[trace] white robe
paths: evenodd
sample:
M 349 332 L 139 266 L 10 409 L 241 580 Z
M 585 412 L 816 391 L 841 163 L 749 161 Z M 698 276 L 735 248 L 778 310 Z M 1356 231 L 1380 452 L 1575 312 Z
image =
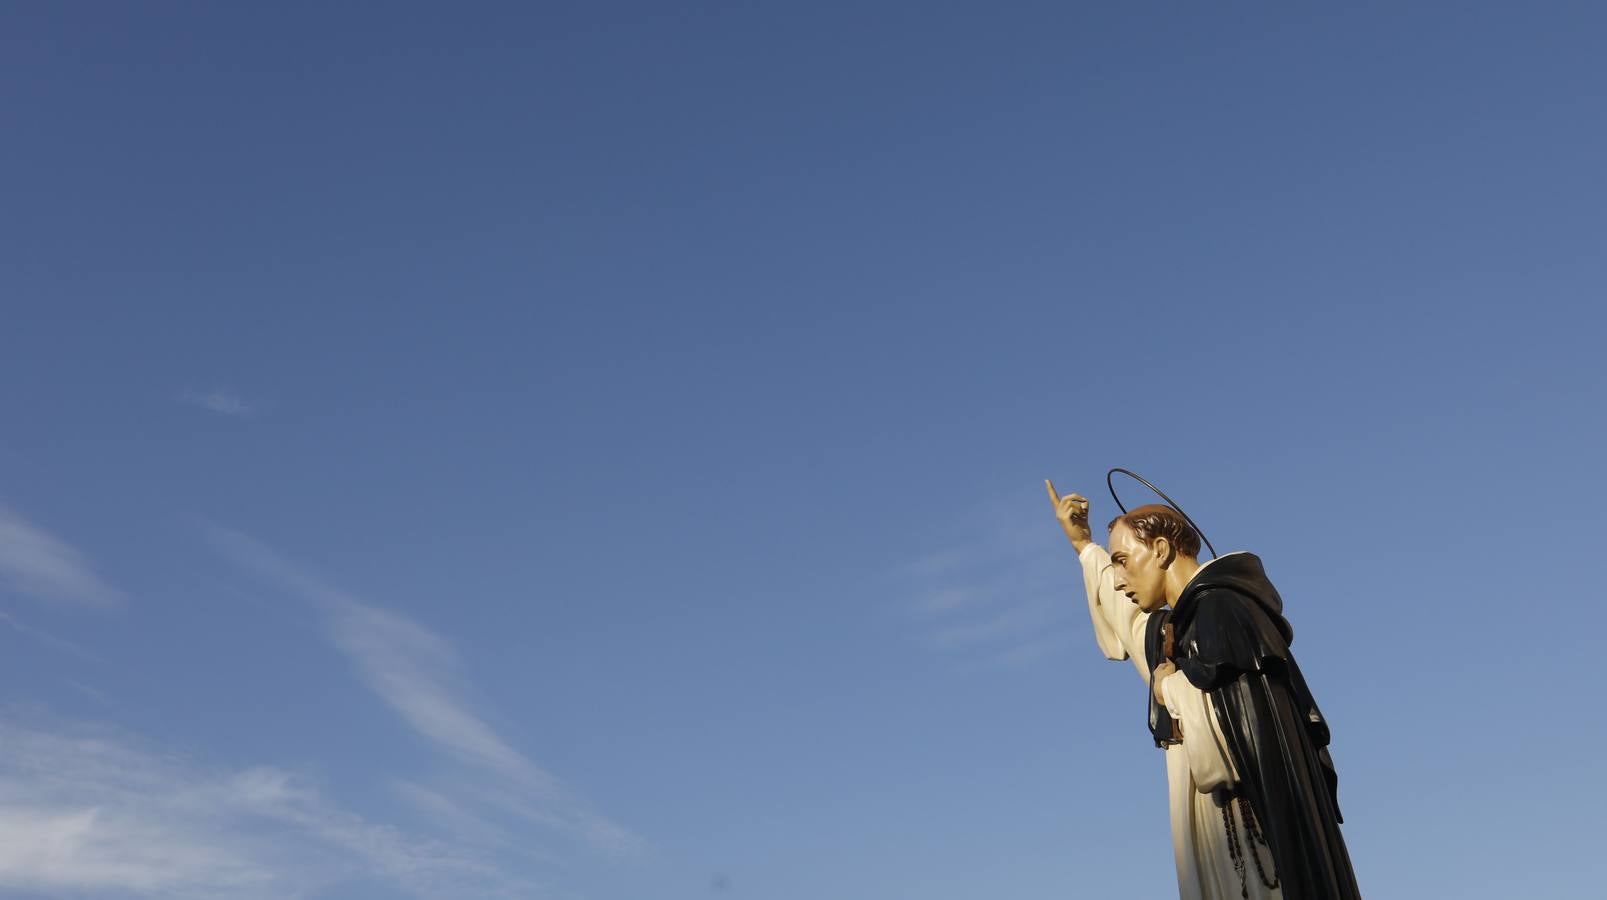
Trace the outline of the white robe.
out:
M 1226 753 L 1209 698 L 1178 671 L 1161 684 L 1168 712 L 1182 727 L 1183 741 L 1165 746 L 1172 837 L 1179 892 L 1181 900 L 1238 900 L 1241 896 L 1241 879 L 1230 852 L 1222 814 L 1210 791 L 1237 784 L 1237 776 Z M 1130 599 L 1115 590 L 1111 561 L 1106 549 L 1092 542 L 1079 553 L 1095 639 L 1107 659 L 1131 659 L 1148 688 L 1151 667 L 1145 656 L 1145 634 L 1150 613 L 1143 612 Z M 1233 802 L 1233 820 L 1244 857 L 1243 887 L 1252 900 L 1282 899 L 1281 889 L 1267 889 L 1248 854 L 1256 851 L 1269 878 L 1275 876 L 1271 853 L 1248 835 L 1237 801 Z

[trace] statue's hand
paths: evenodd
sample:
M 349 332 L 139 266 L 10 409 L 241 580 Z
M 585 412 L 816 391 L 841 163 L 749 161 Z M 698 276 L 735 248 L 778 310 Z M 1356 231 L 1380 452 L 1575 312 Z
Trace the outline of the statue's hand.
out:
M 1157 703 L 1164 706 L 1165 702 L 1162 690 L 1162 683 L 1166 678 L 1178 671 L 1176 665 L 1169 659 L 1157 665 L 1151 676 L 1152 693 Z
M 1080 494 L 1074 493 L 1060 496 L 1051 482 L 1046 479 L 1046 487 L 1057 518 L 1066 534 L 1079 552 L 1091 541 L 1091 534 L 1088 523 L 1089 509 L 1089 501 Z

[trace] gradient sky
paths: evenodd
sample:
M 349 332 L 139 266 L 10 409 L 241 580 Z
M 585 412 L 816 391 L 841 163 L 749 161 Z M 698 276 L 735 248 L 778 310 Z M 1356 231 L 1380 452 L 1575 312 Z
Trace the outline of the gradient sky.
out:
M 1148 743 L 1139 680 L 1094 648 L 1073 553 L 1055 526 L 1041 479 L 1089 494 L 1102 524 L 1106 467 L 1135 467 L 1180 499 L 1219 548 L 1256 550 L 1286 599 L 1298 657 L 1332 726 L 1347 839 L 1368 897 L 1577 895 L 1607 880 L 1601 837 L 1603 718 L 1598 714 L 1607 262 L 1605 15 L 1596 4 L 1347 4 L 1345 10 L 1058 4 L 15 4 L 0 18 L 0 892 L 9 897 L 544 897 L 583 900 L 1161 897 L 1173 891 L 1162 756 Z

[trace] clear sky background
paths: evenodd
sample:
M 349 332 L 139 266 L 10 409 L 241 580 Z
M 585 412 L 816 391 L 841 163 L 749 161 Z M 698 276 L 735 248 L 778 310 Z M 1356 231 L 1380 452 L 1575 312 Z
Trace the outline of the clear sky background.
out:
M 1073 553 L 1054 524 L 1041 479 L 1091 495 L 1097 523 L 1114 513 L 1101 481 L 1109 465 L 1137 468 L 1181 500 L 1219 548 L 1258 551 L 1286 599 L 1298 657 L 1332 726 L 1349 846 L 1368 897 L 1577 895 L 1603 883 L 1600 680 L 1607 119 L 1603 15 L 1596 4 L 1347 4 L 1338 12 L 1271 5 L 869 4 L 15 4 L 0 12 L 0 888 L 5 897 L 545 897 L 581 900 L 1161 897 L 1173 891 L 1162 757 L 1147 741 L 1139 679 L 1095 650 Z

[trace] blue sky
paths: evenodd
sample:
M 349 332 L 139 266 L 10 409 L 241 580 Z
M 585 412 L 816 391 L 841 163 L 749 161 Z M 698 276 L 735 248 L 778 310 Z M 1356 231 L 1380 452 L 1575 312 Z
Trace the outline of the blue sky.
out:
M 1340 11 L 925 4 L 883 5 L 130 6 L 14 5 L 0 17 L 0 305 L 0 894 L 25 897 L 1021 898 L 1165 895 L 1173 889 L 1162 760 L 1146 739 L 1138 680 L 1094 649 L 1072 551 L 1057 532 L 1040 482 L 1089 493 L 1103 522 L 1105 468 L 1135 467 L 1182 500 L 1218 547 L 1258 551 L 1287 601 L 1301 664 L 1333 727 L 1349 847 L 1369 897 L 1552 895 L 1602 883 L 1597 579 L 1601 559 L 1607 129 L 1600 114 L 1602 13 L 1590 5 L 1357 4 Z

